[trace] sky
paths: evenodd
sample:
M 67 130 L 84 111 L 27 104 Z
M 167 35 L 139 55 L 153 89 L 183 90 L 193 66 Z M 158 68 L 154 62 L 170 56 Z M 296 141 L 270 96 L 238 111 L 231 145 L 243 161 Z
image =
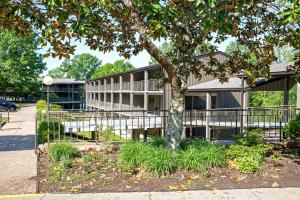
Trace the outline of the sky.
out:
M 118 54 L 118 52 L 114 51 L 109 52 L 105 53 L 98 51 L 90 50 L 90 49 L 83 41 L 81 42 L 75 42 L 73 43 L 77 46 L 76 48 L 75 55 L 77 55 L 83 53 L 89 53 L 95 56 L 102 61 L 102 64 L 111 63 L 112 63 L 117 60 L 124 59 L 123 57 Z M 143 67 L 148 65 L 150 60 L 150 56 L 145 50 L 136 55 L 137 56 L 132 56 L 128 61 L 132 64 L 137 68 Z M 47 71 L 45 71 L 44 74 L 47 74 L 48 69 L 49 70 L 60 66 L 60 65 L 63 61 L 63 59 L 48 57 L 49 58 L 44 58 L 44 62 L 46 63 Z M 230 38 L 221 44 L 217 44 L 219 51 L 224 51 L 229 43 L 229 42 L 234 40 Z M 41 53 L 45 53 L 48 48 L 49 47 L 45 47 L 40 50 Z M 155 42 L 155 44 L 159 46 L 162 42 Z

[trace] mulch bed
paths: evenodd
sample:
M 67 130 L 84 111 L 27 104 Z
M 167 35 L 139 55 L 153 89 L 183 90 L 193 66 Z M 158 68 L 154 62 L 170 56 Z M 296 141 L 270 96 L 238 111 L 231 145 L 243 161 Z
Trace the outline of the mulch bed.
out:
M 48 159 L 45 153 L 41 154 L 39 165 L 40 170 L 38 187 L 40 192 L 110 192 L 153 191 L 189 190 L 202 189 L 214 190 L 219 189 L 250 188 L 283 187 L 300 187 L 300 160 L 292 159 L 286 155 L 275 162 L 267 161 L 260 170 L 260 171 L 254 174 L 243 174 L 235 169 L 229 169 L 228 167 L 220 168 L 210 168 L 204 178 L 196 173 L 182 171 L 178 170 L 172 174 L 160 177 L 147 173 L 140 169 L 135 174 L 123 172 L 118 168 L 117 162 L 118 152 L 114 152 L 102 152 L 107 159 L 88 165 L 83 164 L 80 158 L 74 161 L 72 167 L 65 172 L 61 180 L 54 182 L 49 182 L 49 170 L 53 169 L 56 163 Z

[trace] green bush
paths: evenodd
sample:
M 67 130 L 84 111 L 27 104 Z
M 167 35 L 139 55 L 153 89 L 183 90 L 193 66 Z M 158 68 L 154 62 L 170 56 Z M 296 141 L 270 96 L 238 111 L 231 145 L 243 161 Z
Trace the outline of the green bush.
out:
M 170 174 L 176 167 L 174 160 L 173 152 L 172 152 L 167 149 L 163 147 L 152 147 L 154 146 L 148 148 L 149 151 L 147 156 L 147 159 L 143 160 L 142 167 L 146 168 L 145 169 L 158 175 L 161 175 Z
M 41 110 L 47 110 L 47 102 L 44 100 L 38 100 L 36 103 L 36 107 L 38 111 Z
M 111 129 L 113 128 L 110 128 L 104 129 L 102 125 L 100 125 L 99 128 L 98 135 L 98 139 L 103 142 L 120 141 L 126 141 L 120 136 L 115 134 L 115 132 Z
M 179 168 L 189 171 L 191 170 L 194 171 L 202 172 L 206 171 L 207 168 L 214 166 L 223 166 L 227 163 L 227 159 L 225 155 L 224 154 L 224 150 L 216 145 L 210 142 L 202 140 L 197 140 L 193 141 L 189 140 L 181 144 L 183 149 L 178 152 L 176 159 L 177 164 Z
M 68 143 L 56 143 L 51 145 L 50 146 L 48 150 L 48 155 L 51 160 L 58 161 L 66 159 L 71 159 L 80 154 L 79 153 L 78 149 L 72 144 Z
M 147 159 L 149 151 L 149 145 L 147 145 L 144 143 L 139 142 L 135 141 L 128 141 L 121 146 L 120 151 L 120 164 L 123 170 L 127 171 L 131 171 L 135 169 L 135 168 L 139 166 Z
M 236 168 L 242 172 L 245 173 L 251 173 L 255 172 L 259 169 L 263 162 L 263 158 L 266 154 L 272 147 L 271 145 L 264 145 L 262 144 L 254 146 L 247 146 L 236 144 L 235 145 L 231 145 L 227 150 L 226 152 L 228 159 L 232 160 L 236 160 Z
M 254 155 L 249 155 L 247 156 L 239 157 L 236 159 L 237 163 L 237 169 L 243 173 L 253 173 L 257 171 L 260 168 L 262 160 L 260 159 L 262 158 Z
M 51 142 L 54 139 L 58 139 L 59 133 L 59 129 L 60 129 L 60 136 L 63 136 L 64 134 L 64 128 L 63 124 L 60 123 L 55 121 L 50 121 L 49 124 L 49 138 Z M 47 121 L 43 121 L 39 123 L 38 132 L 38 140 L 39 144 L 43 144 L 43 143 L 47 142 L 48 127 L 48 123 Z M 60 126 L 60 128 L 59 128 L 59 124 Z
M 181 140 L 179 145 L 182 150 L 186 150 L 190 147 L 202 148 L 202 147 L 211 145 L 211 143 L 210 142 L 203 139 L 183 139 L 185 140 Z
M 262 135 L 262 130 L 260 129 L 253 129 L 255 130 L 247 131 L 244 136 L 240 134 L 236 136 L 235 137 L 234 139 L 236 144 L 247 146 L 252 146 L 259 145 L 264 143 L 264 140 L 261 135 Z
M 156 136 L 152 138 L 151 139 L 148 143 L 153 146 L 156 147 L 165 147 L 166 145 L 166 141 L 161 137 Z
M 286 132 L 287 137 L 296 138 L 294 137 L 299 137 L 300 135 L 300 114 L 298 114 L 295 119 L 291 120 L 284 129 L 285 134 Z

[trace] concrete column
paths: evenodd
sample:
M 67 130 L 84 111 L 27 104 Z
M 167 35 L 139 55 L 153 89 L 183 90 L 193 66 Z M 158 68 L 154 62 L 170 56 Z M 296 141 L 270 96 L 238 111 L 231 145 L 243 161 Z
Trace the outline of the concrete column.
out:
M 211 111 L 206 111 L 206 139 L 209 140 L 210 140 L 211 136 L 211 130 L 209 124 L 210 119 Z M 206 94 L 206 108 L 207 110 L 211 109 L 211 95 L 208 91 Z
M 120 91 L 122 91 L 123 79 L 122 75 L 119 76 L 119 77 Z
M 297 97 L 296 108 L 299 109 L 300 109 L 300 83 L 297 83 Z M 297 109 L 297 114 L 298 112 L 299 114 L 300 110 L 298 111 Z
M 146 69 L 144 72 L 144 92 L 147 92 L 148 90 L 148 72 Z
M 104 88 L 103 90 L 105 93 L 106 89 L 107 81 L 105 77 L 104 82 Z
M 115 90 L 114 89 L 114 79 L 115 78 L 111 77 L 111 91 Z
M 245 91 L 243 95 L 244 95 L 243 100 L 244 101 L 243 104 L 243 111 L 244 109 L 243 114 L 243 125 L 246 126 L 247 126 L 247 120 L 248 122 L 247 118 L 248 112 L 247 110 L 249 105 L 249 92 L 247 91 Z
M 133 86 L 134 78 L 134 74 L 132 73 L 130 73 L 130 110 L 133 110 L 134 106 L 133 105 L 133 96 L 134 84 Z
M 144 96 L 144 110 L 148 110 L 148 95 L 145 91 Z

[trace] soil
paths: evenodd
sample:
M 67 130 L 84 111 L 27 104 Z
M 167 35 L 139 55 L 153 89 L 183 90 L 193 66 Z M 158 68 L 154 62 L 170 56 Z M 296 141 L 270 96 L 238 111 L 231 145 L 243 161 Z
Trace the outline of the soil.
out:
M 144 172 L 143 169 L 138 169 L 136 173 L 129 173 L 123 172 L 118 168 L 117 160 L 118 154 L 117 150 L 112 152 L 97 152 L 107 158 L 96 162 L 84 163 L 81 158 L 77 158 L 72 164 L 72 167 L 66 170 L 59 181 L 51 182 L 49 172 L 55 167 L 57 163 L 50 161 L 45 153 L 42 152 L 39 163 L 39 192 L 105 192 L 154 191 L 187 190 L 197 190 L 201 189 L 212 190 L 220 189 L 253 188 L 282 187 L 300 187 L 300 160 L 294 159 L 288 156 L 283 156 L 275 162 L 266 159 L 265 163 L 257 173 L 253 174 L 243 174 L 236 170 L 228 167 L 220 168 L 211 168 L 204 177 L 196 173 L 182 171 L 178 170 L 172 174 L 160 177 Z

